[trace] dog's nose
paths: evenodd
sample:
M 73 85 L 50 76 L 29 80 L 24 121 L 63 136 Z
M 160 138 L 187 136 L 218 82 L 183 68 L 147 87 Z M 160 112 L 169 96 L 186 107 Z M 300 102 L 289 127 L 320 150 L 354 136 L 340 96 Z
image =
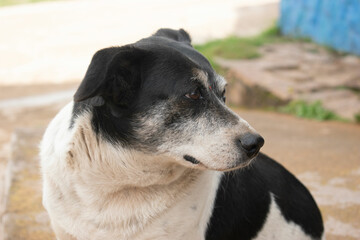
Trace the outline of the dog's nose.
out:
M 241 146 L 245 151 L 248 157 L 250 158 L 254 157 L 258 153 L 260 149 L 264 144 L 264 140 L 259 134 L 255 134 L 249 133 L 240 137 L 239 140 Z

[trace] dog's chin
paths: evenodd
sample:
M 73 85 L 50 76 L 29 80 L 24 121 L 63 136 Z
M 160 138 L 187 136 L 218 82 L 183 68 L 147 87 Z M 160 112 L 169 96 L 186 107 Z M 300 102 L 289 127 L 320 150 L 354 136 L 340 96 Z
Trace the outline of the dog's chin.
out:
M 187 162 L 191 164 L 190 167 L 193 168 L 204 170 L 208 170 L 226 172 L 231 171 L 249 166 L 254 159 L 255 159 L 257 155 L 251 158 L 242 159 L 237 161 L 232 166 L 220 167 L 222 166 L 217 167 L 213 166 L 209 166 L 206 164 L 205 164 L 199 160 L 192 156 L 188 155 L 184 155 L 184 157 L 183 157 Z M 189 164 L 186 165 L 189 166 Z

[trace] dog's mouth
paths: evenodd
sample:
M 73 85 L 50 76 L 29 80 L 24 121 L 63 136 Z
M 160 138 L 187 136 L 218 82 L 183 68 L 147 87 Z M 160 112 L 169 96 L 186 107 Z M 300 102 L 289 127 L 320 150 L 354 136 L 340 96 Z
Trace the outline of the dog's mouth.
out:
M 189 155 L 184 155 L 183 158 L 194 165 L 194 167 L 197 167 L 201 169 L 205 169 L 209 170 L 220 171 L 224 172 L 231 171 L 241 168 L 243 168 L 247 166 L 255 159 L 258 154 L 257 153 L 254 157 L 250 158 L 244 162 L 239 163 L 241 164 L 235 164 L 237 165 L 232 167 L 226 168 L 221 168 L 217 169 L 209 167 L 202 163 L 200 161 L 193 157 Z
M 184 159 L 189 162 L 195 165 L 201 164 L 201 162 L 195 158 L 189 155 L 184 155 Z

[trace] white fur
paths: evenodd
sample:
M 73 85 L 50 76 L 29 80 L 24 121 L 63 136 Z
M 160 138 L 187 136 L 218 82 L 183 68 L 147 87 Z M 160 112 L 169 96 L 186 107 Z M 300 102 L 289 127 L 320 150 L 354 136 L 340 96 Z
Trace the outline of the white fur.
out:
M 207 90 L 209 88 L 209 84 L 208 73 L 202 70 L 198 69 L 193 69 L 193 71 L 194 77 L 191 79 L 198 80 L 199 80 L 203 85 Z
M 227 81 L 220 75 L 216 75 L 216 78 L 215 79 L 219 88 L 219 89 L 224 90 L 227 84 Z
M 54 118 L 47 129 L 41 144 L 41 163 L 43 175 L 43 203 L 49 214 L 55 229 L 65 232 L 61 236 L 57 234 L 58 239 L 76 239 L 80 240 L 91 239 L 143 240 L 148 239 L 181 239 L 204 240 L 206 227 L 212 211 L 218 185 L 221 174 L 213 171 L 203 171 L 184 167 L 165 156 L 153 156 L 111 144 L 95 135 L 91 127 L 91 113 L 85 113 L 78 117 L 73 128 L 69 129 L 73 103 L 70 103 Z

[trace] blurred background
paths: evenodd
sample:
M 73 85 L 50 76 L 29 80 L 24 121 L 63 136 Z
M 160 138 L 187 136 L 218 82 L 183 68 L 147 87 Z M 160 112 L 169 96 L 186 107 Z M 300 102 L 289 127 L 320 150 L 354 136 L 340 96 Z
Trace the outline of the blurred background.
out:
M 196 48 L 209 58 L 214 68 L 226 78 L 229 84 L 227 91 L 227 104 L 249 122 L 265 139 L 264 152 L 277 160 L 291 171 L 311 190 L 323 214 L 327 239 L 360 240 L 360 23 L 360 0 L 329 1 L 325 0 L 162 0 L 67 0 L 0 0 L 0 240 L 37 239 L 54 239 L 47 215 L 41 204 L 41 181 L 39 173 L 38 145 L 47 124 L 64 105 L 70 101 L 85 72 L 93 54 L 101 48 L 124 45 L 148 36 L 161 27 L 182 28 L 189 32 Z

